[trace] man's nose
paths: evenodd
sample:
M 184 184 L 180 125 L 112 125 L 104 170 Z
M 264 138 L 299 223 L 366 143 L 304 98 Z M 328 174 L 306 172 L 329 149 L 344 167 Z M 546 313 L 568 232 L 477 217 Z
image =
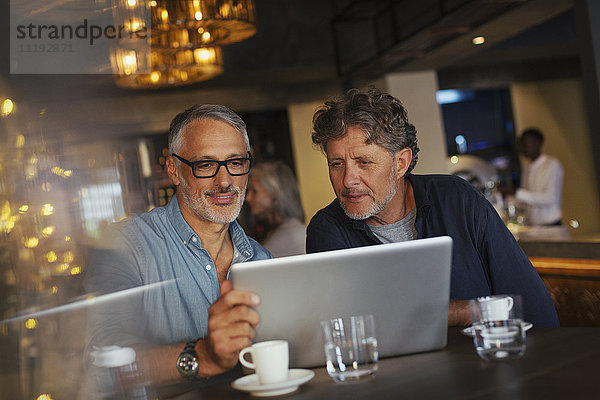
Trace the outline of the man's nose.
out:
M 359 169 L 351 165 L 346 165 L 344 169 L 344 172 L 343 183 L 346 188 L 348 188 L 356 185 L 360 183 Z
M 227 170 L 225 166 L 226 165 L 221 165 L 215 177 L 215 179 L 217 183 L 220 187 L 229 187 L 233 181 L 232 177 Z

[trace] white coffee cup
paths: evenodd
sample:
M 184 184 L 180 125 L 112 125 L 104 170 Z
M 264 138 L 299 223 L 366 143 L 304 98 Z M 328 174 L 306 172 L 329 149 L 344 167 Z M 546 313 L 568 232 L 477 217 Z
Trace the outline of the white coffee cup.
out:
M 511 296 L 489 296 L 487 297 L 481 297 L 476 299 L 476 306 L 480 314 L 479 319 L 482 321 L 502 321 L 510 319 L 510 313 L 515 302 Z
M 246 367 L 255 370 L 259 383 L 263 385 L 285 381 L 288 377 L 289 359 L 289 349 L 288 342 L 284 340 L 273 340 L 256 343 L 251 346 L 244 349 L 239 353 L 239 361 Z M 252 362 L 247 361 L 244 356 L 248 353 L 251 353 Z

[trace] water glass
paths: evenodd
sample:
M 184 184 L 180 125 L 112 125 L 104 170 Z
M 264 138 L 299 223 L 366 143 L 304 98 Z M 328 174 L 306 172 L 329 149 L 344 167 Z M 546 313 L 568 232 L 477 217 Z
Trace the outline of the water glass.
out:
M 480 322 L 473 324 L 473 330 L 474 334 L 473 338 L 477 353 L 483 360 L 505 360 L 519 358 L 524 354 L 526 347 L 526 334 L 521 320 L 505 320 L 503 321 L 498 321 Z
M 353 381 L 368 376 L 372 376 L 377 369 L 378 357 L 377 338 L 376 340 L 374 319 L 372 315 L 364 315 L 333 319 L 321 322 L 328 373 L 335 382 Z
M 518 358 L 524 354 L 526 347 L 526 336 L 523 321 L 521 299 L 520 295 L 497 295 L 476 298 L 470 301 L 474 344 L 478 354 L 483 360 L 504 360 Z

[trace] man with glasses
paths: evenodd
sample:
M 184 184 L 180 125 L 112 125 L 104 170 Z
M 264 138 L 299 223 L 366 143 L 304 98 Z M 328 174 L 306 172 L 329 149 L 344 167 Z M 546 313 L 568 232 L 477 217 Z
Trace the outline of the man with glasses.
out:
M 97 294 L 135 288 L 123 303 L 95 309 L 90 321 L 89 347 L 115 345 L 133 347 L 137 354 L 136 361 L 144 373 L 144 379 L 157 383 L 177 382 L 183 378 L 209 377 L 223 373 L 236 365 L 239 351 L 250 344 L 260 317 L 252 307 L 260 302 L 256 295 L 234 290 L 227 278 L 231 263 L 271 258 L 270 254 L 255 241 L 247 236 L 236 220 L 243 205 L 252 158 L 245 124 L 238 115 L 224 106 L 203 105 L 191 107 L 175 117 L 171 123 L 169 133 L 169 155 L 166 161 L 167 173 L 178 190 L 167 205 L 119 223 L 110 231 L 111 245 L 108 250 L 97 252 L 86 277 L 86 289 Z

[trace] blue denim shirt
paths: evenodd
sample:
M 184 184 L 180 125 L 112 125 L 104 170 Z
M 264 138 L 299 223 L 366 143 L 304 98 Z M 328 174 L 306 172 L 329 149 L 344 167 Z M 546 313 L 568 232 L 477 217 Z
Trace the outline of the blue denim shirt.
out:
M 177 199 L 174 195 L 168 205 L 126 220 L 111 227 L 107 245 L 94 251 L 84 282 L 87 291 L 99 294 L 120 292 L 114 295 L 99 297 L 90 318 L 89 335 L 90 344 L 99 346 L 116 344 L 121 346 L 141 343 L 170 344 L 205 337 L 208 329 L 208 309 L 219 297 L 220 289 L 214 262 L 207 251 L 203 248 L 200 239 L 184 219 L 178 205 Z M 251 238 L 247 236 L 236 220 L 228 227 L 234 246 L 234 263 L 271 258 L 270 253 Z
M 453 250 L 450 299 L 467 299 L 494 294 L 518 294 L 522 295 L 525 319 L 537 326 L 558 326 L 558 319 L 551 296 L 531 263 L 502 221 L 493 207 L 472 185 L 458 177 L 446 175 L 416 175 L 408 174 L 407 178 L 412 185 L 416 203 L 417 213 L 415 224 L 419 239 L 447 235 L 453 238 Z M 307 253 L 381 244 L 364 220 L 359 221 L 348 218 L 336 200 L 313 216 L 308 226 L 306 247 Z

